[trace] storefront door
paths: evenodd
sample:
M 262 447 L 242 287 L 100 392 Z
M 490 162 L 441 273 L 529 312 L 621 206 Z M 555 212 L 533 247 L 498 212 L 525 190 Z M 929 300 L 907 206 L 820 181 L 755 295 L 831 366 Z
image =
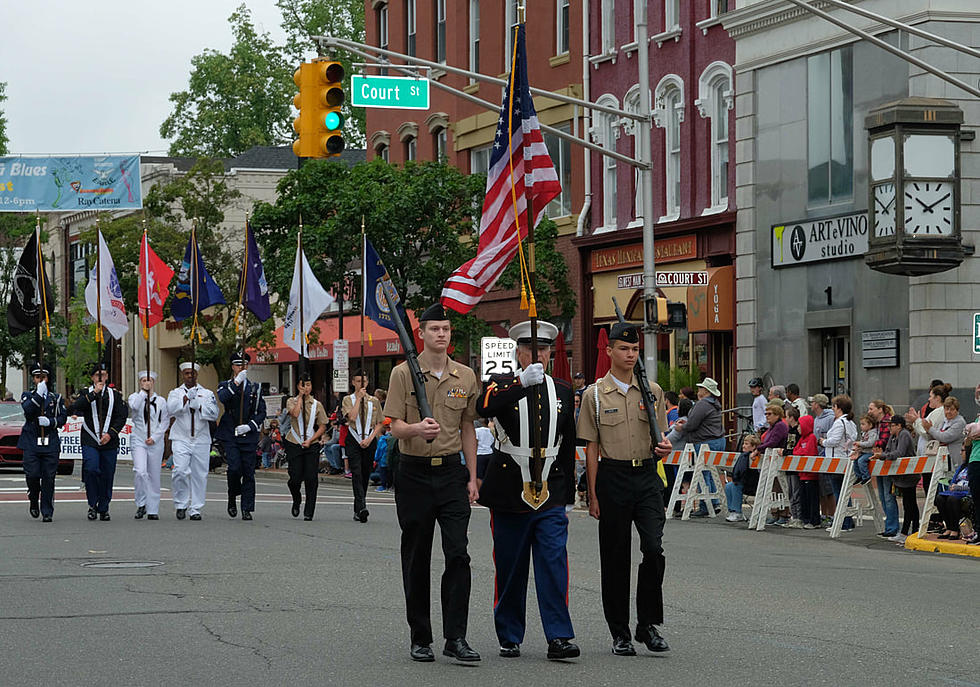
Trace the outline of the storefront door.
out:
M 832 398 L 836 395 L 849 393 L 848 375 L 849 371 L 849 330 L 825 330 L 822 337 L 823 357 L 822 390 L 828 397 Z

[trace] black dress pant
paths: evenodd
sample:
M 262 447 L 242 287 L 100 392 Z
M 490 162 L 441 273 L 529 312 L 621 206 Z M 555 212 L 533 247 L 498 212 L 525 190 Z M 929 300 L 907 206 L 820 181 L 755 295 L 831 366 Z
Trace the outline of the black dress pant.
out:
M 600 511 L 598 527 L 601 574 L 601 592 L 605 617 L 613 638 L 630 638 L 629 609 L 632 538 L 632 528 L 634 523 L 639 534 L 642 559 L 638 569 L 636 602 L 638 626 L 663 624 L 664 616 L 662 587 L 665 569 L 662 541 L 665 518 L 662 482 L 653 461 L 639 468 L 606 460 L 599 463 L 596 485 L 596 494 Z
M 23 467 L 28 488 L 28 495 L 31 503 L 38 503 L 42 515 L 49 516 L 53 515 L 53 508 L 55 481 L 59 458 L 59 454 L 49 451 L 39 451 L 30 447 L 23 453 Z
M 348 434 L 345 445 L 350 471 L 352 476 L 351 480 L 354 500 L 353 509 L 355 514 L 366 508 L 365 494 L 372 470 L 374 457 L 378 442 L 373 440 L 367 448 L 361 448 L 359 441 L 350 434 Z
M 230 499 L 241 496 L 241 510 L 253 512 L 255 508 L 255 475 L 257 442 L 241 442 L 234 440 L 224 442 L 225 456 L 227 467 L 227 476 L 228 494 Z
M 441 592 L 444 638 L 449 639 L 463 638 L 466 634 L 471 581 L 470 558 L 467 553 L 467 529 L 470 517 L 470 506 L 467 493 L 468 471 L 460 462 L 459 454 L 443 457 L 443 464 L 435 467 L 414 461 L 411 457 L 403 455 L 399 463 L 395 497 L 398 520 L 401 528 L 401 556 L 407 618 L 413 644 L 430 645 L 433 639 L 430 617 L 430 575 L 432 543 L 435 523 L 439 523 L 446 568 L 441 579 Z
M 293 505 L 298 507 L 302 501 L 301 485 L 305 485 L 306 499 L 304 510 L 304 516 L 314 516 L 318 486 L 319 444 L 312 445 L 305 449 L 300 445 L 286 440 L 284 443 L 288 461 L 288 487 L 292 495 Z
M 920 525 L 920 512 L 916 496 L 916 487 L 900 487 L 898 489 L 902 496 L 903 508 L 903 522 L 901 532 L 903 535 L 907 535 L 911 532 L 918 532 Z

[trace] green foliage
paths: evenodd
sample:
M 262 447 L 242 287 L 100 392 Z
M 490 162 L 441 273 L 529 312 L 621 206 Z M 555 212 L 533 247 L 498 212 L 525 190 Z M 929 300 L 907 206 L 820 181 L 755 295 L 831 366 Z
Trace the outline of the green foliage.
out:
M 161 137 L 173 140 L 169 151 L 171 155 L 203 155 L 213 157 L 232 157 L 256 145 L 275 145 L 287 142 L 292 138 L 291 107 L 295 86 L 292 79 L 294 68 L 287 63 L 283 48 L 275 44 L 268 33 L 259 34 L 253 25 L 250 12 L 243 3 L 230 17 L 234 42 L 228 55 L 209 48 L 193 58 L 188 90 L 172 93 L 170 99 L 175 108 L 160 127 Z
M 568 267 L 563 255 L 557 250 L 557 226 L 549 218 L 544 218 L 535 229 L 535 264 L 536 280 L 535 295 L 539 318 L 557 322 L 562 319 L 567 320 L 574 316 L 577 304 L 573 290 L 567 279 Z M 498 283 L 500 288 L 509 289 L 520 287 L 520 262 L 516 257 L 503 273 Z M 526 257 L 527 243 L 524 247 Z
M 69 304 L 69 316 L 65 346 L 58 358 L 58 365 L 64 376 L 66 383 L 78 389 L 89 385 L 88 367 L 91 362 L 98 359 L 98 345 L 95 340 L 95 324 L 87 311 L 83 292 L 79 291 Z
M 7 145 L 9 141 L 6 132 L 7 121 L 2 109 L 0 107 L 0 155 L 5 155 L 8 151 Z M 6 86 L 6 82 L 0 82 L 0 105 L 8 99 L 5 93 Z
M 660 361 L 658 365 L 657 383 L 665 390 L 672 390 L 677 392 L 684 387 L 694 387 L 702 378 L 700 371 L 696 369 L 692 372 L 689 368 L 683 367 L 670 367 L 667 363 Z

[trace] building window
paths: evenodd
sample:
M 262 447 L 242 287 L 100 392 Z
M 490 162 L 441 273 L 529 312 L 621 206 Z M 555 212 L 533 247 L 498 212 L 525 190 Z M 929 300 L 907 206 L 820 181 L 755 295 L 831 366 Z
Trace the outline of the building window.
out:
M 389 147 L 386 145 L 381 145 L 375 149 L 376 153 L 376 158 L 384 161 L 385 162 L 389 162 Z
M 665 130 L 665 184 L 666 212 L 660 221 L 672 221 L 680 216 L 680 183 L 681 175 L 680 126 L 684 118 L 684 97 L 683 82 L 677 75 L 669 74 L 661 79 L 655 91 L 655 109 L 653 114 L 655 125 Z
M 416 0 L 406 0 L 406 54 L 412 56 L 416 56 Z
M 823 205 L 850 199 L 853 193 L 853 59 L 851 46 L 809 57 L 807 61 L 808 198 L 811 205 Z
M 440 128 L 435 131 L 433 135 L 433 146 L 435 153 L 435 162 L 441 162 L 448 160 L 447 146 L 447 130 L 444 128 Z
M 388 19 L 388 7 L 386 3 L 378 9 L 378 24 L 379 46 L 383 49 L 387 50 L 389 46 Z M 388 68 L 383 68 L 378 72 L 383 76 L 388 74 Z
M 417 158 L 417 140 L 414 136 L 406 139 L 404 143 L 405 147 L 405 161 L 415 161 Z
M 570 0 L 557 0 L 556 23 L 556 28 L 557 32 L 556 39 L 556 55 L 561 55 L 569 52 L 570 38 L 570 27 L 569 22 L 570 6 Z
M 665 20 L 664 27 L 664 31 L 668 31 L 680 28 L 680 0 L 665 0 L 664 8 L 665 6 L 664 15 Z
M 608 156 L 601 156 L 602 171 L 602 193 L 603 201 L 601 230 L 608 231 L 615 229 L 617 225 L 617 163 L 615 159 Z M 595 112 L 594 117 L 596 123 L 594 133 L 597 143 L 608 150 L 615 151 L 618 134 L 618 121 L 615 116 L 605 113 Z M 616 98 L 610 95 L 604 95 L 598 99 L 597 104 L 618 108 L 619 104 Z
M 641 176 L 639 168 L 633 168 L 634 189 L 634 223 L 639 224 L 643 218 L 642 197 L 640 183 Z M 624 99 L 624 109 L 630 112 L 639 113 L 639 85 L 635 85 L 629 89 Z M 634 120 L 623 118 L 623 128 L 625 132 L 631 134 L 633 138 L 634 157 L 638 157 L 639 151 L 639 128 Z
M 730 117 L 729 113 L 733 106 L 732 69 L 730 65 L 720 60 L 709 65 L 703 72 L 699 81 L 699 98 L 694 102 L 702 117 L 709 119 L 711 138 L 711 205 L 709 209 L 717 212 L 728 208 L 728 198 L 730 153 L 729 148 L 729 131 Z
M 715 18 L 729 11 L 730 0 L 709 0 L 710 6 L 711 17 Z
M 437 62 L 445 63 L 447 50 L 446 43 L 446 0 L 434 0 L 435 28 L 435 54 Z
M 69 251 L 69 261 L 71 271 L 69 285 L 69 296 L 73 297 L 87 284 L 88 272 L 87 257 L 94 252 L 94 245 L 88 242 L 84 242 L 77 240 L 70 244 Z
M 518 21 L 518 0 L 508 0 L 505 4 L 505 24 L 508 28 L 505 38 L 504 72 L 509 72 L 511 67 L 514 34 Z
M 600 7 L 601 54 L 607 54 L 615 51 L 615 0 L 602 0 Z
M 480 4 L 479 0 L 470 0 L 469 25 L 470 46 L 469 53 L 469 70 L 478 73 L 480 69 Z M 471 78 L 469 83 L 476 83 L 476 80 Z
M 470 170 L 471 174 L 487 174 L 489 170 L 489 165 L 491 148 L 489 145 L 483 147 L 470 149 Z
M 546 213 L 549 218 L 553 218 L 567 216 L 572 214 L 571 201 L 571 151 L 570 142 L 553 134 L 543 132 L 543 138 L 557 173 L 562 189 L 560 195 L 551 201 L 546 208 Z M 566 133 L 570 132 L 570 124 L 564 124 L 553 127 Z

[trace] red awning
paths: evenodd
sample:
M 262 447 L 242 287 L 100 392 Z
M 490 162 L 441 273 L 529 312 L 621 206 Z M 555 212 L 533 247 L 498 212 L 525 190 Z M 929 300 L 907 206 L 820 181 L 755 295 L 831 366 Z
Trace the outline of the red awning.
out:
M 380 326 L 368 318 L 364 318 L 364 357 L 369 358 L 402 356 L 404 352 L 396 332 Z M 328 360 L 333 358 L 333 341 L 339 338 L 339 321 L 335 316 L 318 320 L 311 332 L 311 337 L 315 331 L 318 343 L 311 343 L 309 349 L 309 360 Z M 288 346 L 284 340 L 284 328 L 281 326 L 276 329 L 276 341 L 273 348 L 262 350 L 250 348 L 248 352 L 256 364 L 271 364 L 296 362 L 299 356 L 296 351 Z M 349 343 L 349 356 L 352 360 L 361 356 L 361 342 L 360 338 L 361 318 L 357 315 L 344 317 L 344 334 Z M 418 323 L 413 311 L 407 311 L 414 332 L 418 329 Z

